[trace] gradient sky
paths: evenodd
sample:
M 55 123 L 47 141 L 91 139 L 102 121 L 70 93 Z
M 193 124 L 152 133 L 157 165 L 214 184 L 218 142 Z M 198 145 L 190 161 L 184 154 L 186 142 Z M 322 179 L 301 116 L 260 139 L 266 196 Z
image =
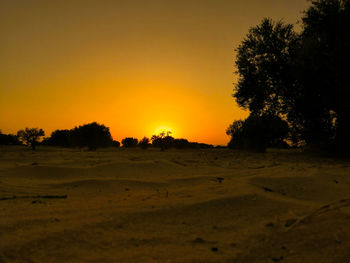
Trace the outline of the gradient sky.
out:
M 109 126 L 114 139 L 119 140 L 127 136 L 138 137 L 151 136 L 160 125 L 173 129 L 174 137 L 182 137 L 190 140 L 215 144 L 226 144 L 229 139 L 225 132 L 229 124 L 238 119 L 246 117 L 248 113 L 239 109 L 231 96 L 236 78 L 234 74 L 234 51 L 248 31 L 250 27 L 256 25 L 265 17 L 292 23 L 297 22 L 309 4 L 306 0 L 123 0 L 21 0 L 0 0 L 0 129 L 5 133 L 13 133 L 25 127 L 39 127 L 44 129 L 48 137 L 54 129 L 64 129 L 95 121 Z

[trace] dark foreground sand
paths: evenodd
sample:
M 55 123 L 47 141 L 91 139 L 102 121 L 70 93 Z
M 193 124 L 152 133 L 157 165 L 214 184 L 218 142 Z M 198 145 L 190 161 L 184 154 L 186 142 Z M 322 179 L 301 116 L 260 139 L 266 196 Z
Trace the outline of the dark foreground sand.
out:
M 265 154 L 251 154 L 235 152 L 223 149 L 203 150 L 171 150 L 164 152 L 154 149 L 147 150 L 135 149 L 111 149 L 94 152 L 48 148 L 40 148 L 35 154 L 23 147 L 0 147 L 0 262 L 230 262 L 350 262 L 350 163 L 343 161 L 311 157 L 292 151 L 276 151 Z

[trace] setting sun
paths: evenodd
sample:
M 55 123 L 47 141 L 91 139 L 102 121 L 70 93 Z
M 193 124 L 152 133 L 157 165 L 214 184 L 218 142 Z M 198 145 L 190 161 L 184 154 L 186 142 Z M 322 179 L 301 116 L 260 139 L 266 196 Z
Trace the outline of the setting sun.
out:
M 170 128 L 167 126 L 161 126 L 157 127 L 154 131 L 154 135 L 160 135 L 161 133 L 165 133 L 163 134 L 174 136 L 174 131 Z

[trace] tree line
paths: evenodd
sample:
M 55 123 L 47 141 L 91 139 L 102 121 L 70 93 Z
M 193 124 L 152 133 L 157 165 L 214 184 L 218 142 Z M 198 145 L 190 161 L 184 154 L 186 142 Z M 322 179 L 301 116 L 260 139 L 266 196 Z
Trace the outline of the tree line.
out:
M 24 144 L 30 146 L 34 151 L 38 145 L 77 148 L 87 148 L 90 150 L 96 150 L 97 148 L 110 147 L 121 147 L 121 143 L 124 148 L 140 147 L 144 149 L 151 147 L 156 147 L 162 150 L 171 148 L 184 149 L 190 148 L 194 149 L 199 148 L 213 148 L 213 145 L 202 143 L 190 142 L 186 139 L 178 139 L 171 136 L 171 132 L 163 132 L 157 135 L 153 135 L 151 138 L 145 137 L 139 141 L 137 138 L 129 137 L 124 138 L 121 142 L 113 140 L 109 128 L 102 124 L 95 122 L 93 122 L 88 124 L 82 125 L 69 130 L 67 129 L 53 131 L 49 137 L 43 138 L 45 134 L 44 130 L 37 128 L 26 128 L 17 132 L 17 135 L 5 134 L 0 133 L 0 145 L 19 145 Z
M 228 146 L 232 148 L 247 148 L 259 150 L 263 150 L 267 147 L 281 145 L 287 141 L 296 146 L 304 146 L 320 150 L 330 150 L 340 153 L 349 153 L 350 145 L 350 69 L 348 65 L 350 60 L 350 0 L 315 0 L 303 14 L 301 22 L 301 32 L 296 32 L 293 25 L 265 18 L 260 24 L 251 28 L 246 36 L 236 50 L 235 70 L 238 75 L 238 80 L 235 84 L 233 96 L 240 107 L 249 110 L 250 114 L 247 119 L 235 121 L 227 130 L 227 134 L 232 136 Z

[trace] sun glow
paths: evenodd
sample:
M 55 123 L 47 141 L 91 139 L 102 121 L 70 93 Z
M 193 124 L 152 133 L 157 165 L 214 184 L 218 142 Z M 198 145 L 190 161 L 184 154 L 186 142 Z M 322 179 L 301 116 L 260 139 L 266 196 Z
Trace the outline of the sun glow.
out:
M 164 133 L 165 135 L 169 135 L 174 136 L 174 132 L 173 131 L 170 127 L 166 126 L 160 126 L 155 129 L 153 134 L 157 135 L 161 135 L 159 134 Z

